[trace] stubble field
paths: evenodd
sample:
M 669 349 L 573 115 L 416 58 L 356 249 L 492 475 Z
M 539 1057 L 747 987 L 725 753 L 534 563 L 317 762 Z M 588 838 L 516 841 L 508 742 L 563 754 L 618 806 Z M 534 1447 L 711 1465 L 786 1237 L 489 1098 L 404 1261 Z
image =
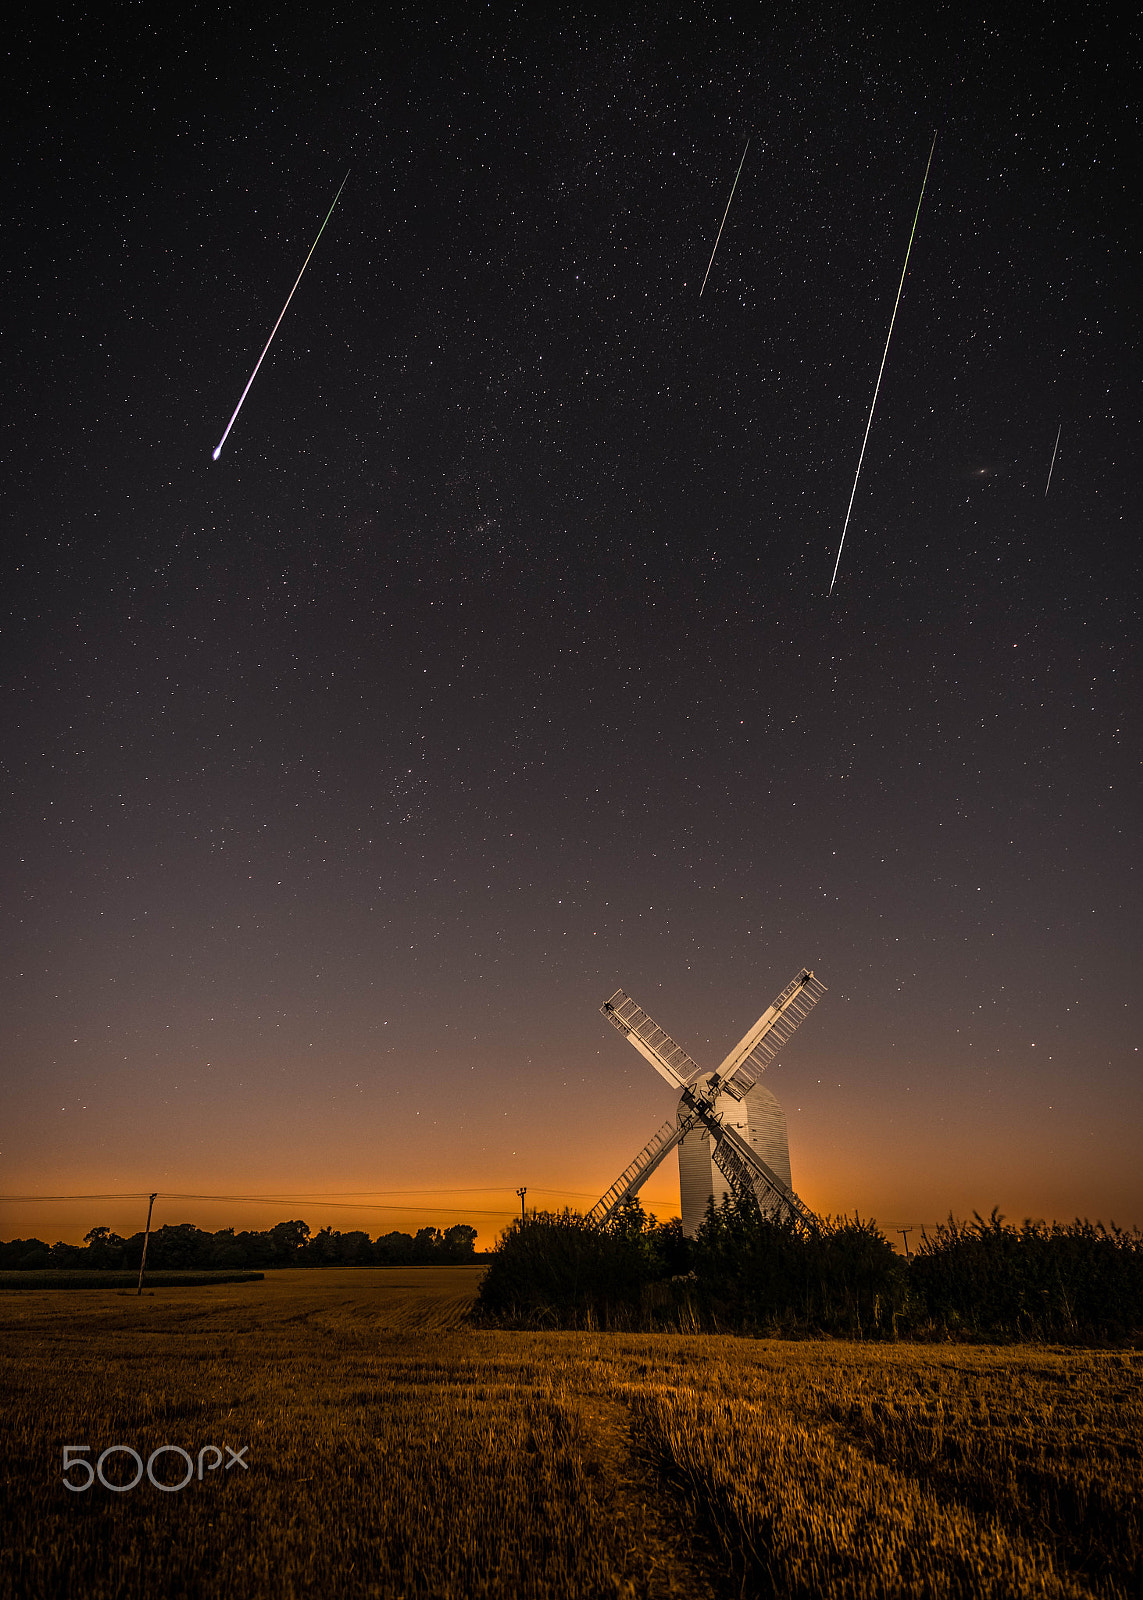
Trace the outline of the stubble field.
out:
M 1143 1355 L 1050 1349 L 799 1343 L 679 1334 L 521 1333 L 474 1329 L 465 1322 L 480 1267 L 278 1272 L 252 1284 L 122 1292 L 0 1292 L 6 1447 L 0 1593 L 25 1599 L 206 1596 L 237 1600 L 317 1595 L 396 1597 L 728 1596 L 891 1597 L 1135 1596 L 1143 1592 Z M 62 1480 L 64 1446 L 84 1446 L 92 1466 L 110 1445 L 131 1446 L 103 1460 L 106 1482 L 137 1486 L 69 1491 Z M 186 1487 L 163 1493 L 142 1470 L 161 1444 L 184 1449 L 153 1459 L 154 1477 Z

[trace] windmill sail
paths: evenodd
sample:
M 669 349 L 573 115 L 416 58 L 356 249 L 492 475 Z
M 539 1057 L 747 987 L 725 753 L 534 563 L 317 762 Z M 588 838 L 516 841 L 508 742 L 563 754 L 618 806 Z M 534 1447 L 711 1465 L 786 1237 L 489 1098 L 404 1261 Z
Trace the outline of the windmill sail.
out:
M 601 1007 L 601 1012 L 616 1029 L 623 1034 L 673 1087 L 682 1088 L 691 1077 L 699 1075 L 701 1070 L 688 1053 L 657 1025 L 642 1008 L 620 989 L 615 992 Z
M 665 1157 L 677 1145 L 693 1123 L 692 1119 L 684 1124 L 671 1120 L 663 1125 L 588 1214 L 588 1221 L 601 1225 L 623 1200 L 636 1193 Z
M 803 969 L 779 995 L 717 1069 L 724 1088 L 738 1099 L 742 1099 L 827 990 L 809 969 Z
M 757 1154 L 735 1129 L 721 1126 L 717 1135 L 712 1135 L 712 1158 L 736 1194 L 752 1191 L 763 1213 L 774 1211 L 776 1201 L 779 1215 L 786 1214 L 803 1227 L 812 1231 L 817 1225 L 815 1217 L 795 1193 Z

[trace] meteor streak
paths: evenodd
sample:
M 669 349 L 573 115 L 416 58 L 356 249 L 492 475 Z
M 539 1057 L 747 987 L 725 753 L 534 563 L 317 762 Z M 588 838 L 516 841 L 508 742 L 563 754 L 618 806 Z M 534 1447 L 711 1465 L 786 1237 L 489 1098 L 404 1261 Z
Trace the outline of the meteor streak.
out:
M 734 181 L 723 217 L 715 242 L 700 292 L 700 299 L 709 275 L 729 210 L 750 142 L 748 138 Z
M 1050 485 L 1051 478 L 1058 449 L 1059 442 L 1062 431 L 1062 421 L 1059 426 L 1051 460 L 1047 482 L 1045 489 L 1045 498 L 1047 496 Z
M 829 591 L 832 594 L 855 498 L 857 484 L 862 466 L 893 330 L 907 271 L 909 259 L 937 138 L 935 131 L 922 184 L 885 346 L 881 364 L 876 383 L 854 482 Z
M 291 291 L 275 324 L 234 411 L 218 444 L 212 452 L 212 459 L 217 462 L 227 438 L 234 424 L 268 350 L 315 249 L 349 176 L 348 170 L 338 191 Z

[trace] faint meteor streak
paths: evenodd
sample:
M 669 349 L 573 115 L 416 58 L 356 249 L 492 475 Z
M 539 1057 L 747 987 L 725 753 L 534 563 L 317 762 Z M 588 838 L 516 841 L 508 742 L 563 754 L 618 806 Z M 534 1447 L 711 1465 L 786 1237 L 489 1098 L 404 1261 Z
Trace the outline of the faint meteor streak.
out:
M 723 218 L 718 231 L 706 273 L 700 290 L 699 299 L 705 288 L 725 223 L 733 198 L 749 146 L 750 139 L 748 138 L 732 187 Z
M 893 330 L 906 276 L 910 256 L 937 136 L 936 131 L 931 146 L 919 197 L 880 368 L 876 383 L 854 482 L 829 591 L 832 595 L 856 493 L 857 484 L 862 466 Z
M 1045 498 L 1047 496 L 1050 485 L 1051 478 L 1058 449 L 1059 442 L 1062 431 L 1062 421 L 1059 426 L 1050 464 L 1046 487 L 1045 488 Z
M 217 461 L 268 350 L 308 264 L 348 179 L 348 170 L 338 191 L 291 291 L 275 324 L 234 411 L 218 444 L 212 452 L 213 461 Z

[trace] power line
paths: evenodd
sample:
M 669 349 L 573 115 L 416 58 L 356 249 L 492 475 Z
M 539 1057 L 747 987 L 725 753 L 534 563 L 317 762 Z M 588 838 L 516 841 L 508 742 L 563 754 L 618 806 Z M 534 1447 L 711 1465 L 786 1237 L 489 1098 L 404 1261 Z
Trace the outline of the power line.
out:
M 258 1194 L 216 1194 L 173 1191 L 156 1191 L 158 1199 L 219 1203 L 327 1205 L 345 1209 L 428 1212 L 441 1211 L 451 1214 L 465 1214 L 471 1208 L 408 1205 L 347 1199 L 342 1196 L 400 1196 L 482 1194 L 494 1193 L 501 1185 L 487 1185 L 482 1187 L 364 1191 L 338 1191 L 303 1194 L 270 1193 Z M 122 1191 L 118 1192 L 71 1194 L 0 1194 L 0 1203 L 59 1203 L 97 1201 L 130 1201 L 147 1199 L 151 1191 Z M 594 1192 L 560 1190 L 529 1186 L 530 1193 L 567 1198 L 596 1199 Z M 910 1230 L 935 1232 L 943 1223 L 914 1222 L 906 1225 L 885 1225 L 884 1232 L 900 1232 L 904 1226 Z M 502 1210 L 471 1209 L 471 1215 L 494 1216 L 514 1214 L 515 1205 L 506 1204 Z M 670 1206 L 677 1203 L 672 1196 L 655 1197 L 640 1195 L 644 1205 Z
M 508 1206 L 497 1210 L 419 1205 L 371 1204 L 321 1200 L 310 1197 L 301 1200 L 287 1197 L 214 1196 L 171 1195 L 158 1191 L 157 1198 L 161 1201 L 181 1201 L 214 1202 L 235 1204 L 250 1203 L 290 1206 L 324 1207 L 328 1209 L 344 1209 L 370 1213 L 389 1211 L 407 1215 L 474 1217 L 496 1219 L 512 1215 L 515 1208 Z M 149 1198 L 147 1192 L 132 1195 L 0 1197 L 25 1203 L 38 1200 L 63 1201 L 98 1200 L 107 1201 L 129 1201 Z
M 347 1196 L 376 1196 L 488 1194 L 496 1192 L 498 1184 L 469 1188 L 315 1192 L 301 1195 L 276 1192 L 263 1194 L 215 1194 L 175 1191 L 157 1191 L 159 1198 L 242 1203 L 304 1203 L 321 1204 L 366 1205 L 365 1200 L 350 1201 Z M 0 1194 L 0 1203 L 66 1202 L 100 1200 L 133 1200 L 147 1198 L 150 1191 L 57 1195 L 29 1194 Z M 596 1198 L 594 1192 L 571 1191 L 532 1187 L 532 1193 L 568 1198 Z M 655 1204 L 670 1204 L 670 1197 L 648 1198 Z M 373 1207 L 379 1209 L 426 1209 L 385 1205 Z
M 0 1195 L 0 1202 L 11 1202 L 26 1203 L 44 1201 L 59 1202 L 97 1200 L 132 1200 L 148 1198 L 150 1191 L 138 1191 L 140 1192 L 69 1195 Z
M 465 1190 L 351 1191 L 294 1195 L 280 1193 L 258 1194 L 214 1194 L 174 1191 L 156 1191 L 160 1198 L 194 1200 L 269 1203 L 355 1203 L 337 1201 L 340 1194 L 379 1195 L 489 1193 L 493 1190 L 487 1186 L 479 1189 Z M 43 1201 L 61 1202 L 95 1200 L 129 1200 L 147 1198 L 150 1191 L 91 1194 L 53 1195 L 13 1194 L 0 1194 L 0 1201 L 25 1203 Z M 558 1193 L 562 1191 L 536 1191 Z
M 514 1206 L 508 1204 L 498 1209 L 418 1204 L 390 1201 L 349 1200 L 321 1194 L 293 1195 L 277 1193 L 267 1194 L 213 1194 L 167 1191 L 155 1191 L 156 1198 L 163 1202 L 262 1205 L 338 1209 L 374 1213 L 389 1211 L 404 1214 L 486 1219 L 504 1219 L 514 1214 Z M 132 1202 L 150 1198 L 150 1191 L 60 1195 L 0 1194 L 0 1203 L 31 1204 L 35 1203 Z M 489 1194 L 490 1188 L 478 1189 L 367 1191 L 346 1191 L 351 1194 L 430 1195 Z M 532 1193 L 567 1198 L 595 1198 L 587 1193 L 533 1188 Z M 670 1208 L 676 1204 L 673 1199 L 647 1199 L 646 1204 Z

